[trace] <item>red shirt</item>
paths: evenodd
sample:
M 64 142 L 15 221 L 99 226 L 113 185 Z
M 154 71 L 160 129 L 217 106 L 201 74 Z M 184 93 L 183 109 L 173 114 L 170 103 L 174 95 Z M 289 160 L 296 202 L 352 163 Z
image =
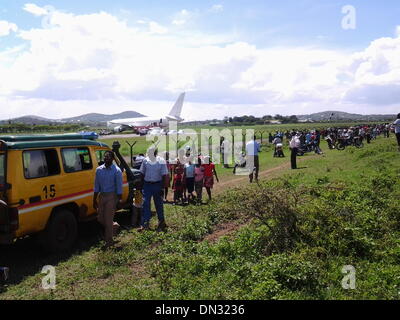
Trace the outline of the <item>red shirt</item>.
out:
M 208 177 L 213 176 L 213 171 L 215 167 L 216 166 L 212 163 L 208 163 L 210 164 L 202 164 L 202 165 L 204 168 L 204 176 Z

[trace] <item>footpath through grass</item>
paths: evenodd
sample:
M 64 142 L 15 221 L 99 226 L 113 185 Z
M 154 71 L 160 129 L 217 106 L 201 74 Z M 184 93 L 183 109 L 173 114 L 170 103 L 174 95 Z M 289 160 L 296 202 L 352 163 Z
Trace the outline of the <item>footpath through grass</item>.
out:
M 213 202 L 205 206 L 166 206 L 166 217 L 169 228 L 167 233 L 124 231 L 119 235 L 120 244 L 114 250 L 102 251 L 99 243 L 59 261 L 54 257 L 40 256 L 41 264 L 54 264 L 57 274 L 57 289 L 50 291 L 41 290 L 42 273 L 39 265 L 27 275 L 0 290 L 0 300 L 5 299 L 398 299 L 400 288 L 400 225 L 399 200 L 400 156 L 394 139 L 379 139 L 362 149 L 349 148 L 344 151 L 331 150 L 319 157 L 306 157 L 301 161 L 299 170 L 282 169 L 277 179 L 263 179 L 259 185 L 243 183 L 215 198 Z M 342 268 L 347 265 L 355 267 L 355 289 L 344 289 Z M 210 235 L 224 228 L 229 225 L 229 231 L 211 239 Z M 262 156 L 273 157 L 269 152 Z M 157 223 L 153 217 L 152 227 Z

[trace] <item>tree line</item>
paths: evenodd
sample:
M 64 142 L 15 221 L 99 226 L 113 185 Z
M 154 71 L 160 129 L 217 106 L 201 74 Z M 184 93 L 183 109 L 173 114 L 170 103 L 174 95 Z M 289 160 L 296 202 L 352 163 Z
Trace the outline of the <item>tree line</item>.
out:
M 224 123 L 227 124 L 237 125 L 260 124 L 268 124 L 273 122 L 271 121 L 278 121 L 282 123 L 282 124 L 291 123 L 298 123 L 299 121 L 296 115 L 286 116 L 284 116 L 277 114 L 275 116 L 267 115 L 260 117 L 251 116 L 243 115 L 245 116 L 225 117 L 224 119 Z
M 81 124 L 46 124 L 41 125 L 18 123 L 8 124 L 0 125 L 0 133 L 33 133 L 56 132 L 73 132 L 83 130 L 85 129 L 85 126 Z

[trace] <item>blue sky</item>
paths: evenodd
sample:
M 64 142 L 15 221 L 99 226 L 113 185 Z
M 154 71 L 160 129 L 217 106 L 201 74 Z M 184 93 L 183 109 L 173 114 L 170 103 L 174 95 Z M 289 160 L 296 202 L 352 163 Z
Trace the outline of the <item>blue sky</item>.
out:
M 131 23 L 140 19 L 147 18 L 166 24 L 175 13 L 183 9 L 202 13 L 195 21 L 193 27 L 212 33 L 227 32 L 238 32 L 238 40 L 245 40 L 262 47 L 284 44 L 306 44 L 330 46 L 330 47 L 363 48 L 376 38 L 387 36 L 393 36 L 396 27 L 399 23 L 400 11 L 400 6 L 397 0 L 374 1 L 356 0 L 349 1 L 325 0 L 303 0 L 257 1 L 253 0 L 213 1 L 169 1 L 161 0 L 133 1 L 119 1 L 100 0 L 74 1 L 58 0 L 53 2 L 37 0 L 33 2 L 39 6 L 50 5 L 62 11 L 78 14 L 89 14 L 101 11 L 105 11 L 124 19 L 132 19 Z M 40 26 L 41 21 L 22 9 L 27 2 L 26 0 L 1 0 L 0 19 L 15 22 L 21 29 Z M 340 9 L 349 3 L 357 9 L 358 26 L 356 30 L 347 31 L 342 29 L 340 23 L 343 16 Z M 207 13 L 213 5 L 222 5 L 223 9 L 218 15 Z M 3 46 L 14 40 L 10 39 L 2 39 Z
M 159 0 L 141 1 L 104 0 L 88 1 L 40 1 L 2 0 L 0 6 L 0 104 L 12 106 L 8 109 L 0 108 L 0 119 L 33 112 L 43 116 L 61 117 L 100 110 L 107 113 L 133 109 L 143 113 L 157 114 L 167 110 L 180 91 L 187 91 L 186 110 L 188 117 L 204 117 L 199 108 L 210 108 L 208 115 L 218 117 L 243 114 L 245 110 L 256 115 L 303 113 L 334 109 L 364 113 L 397 113 L 400 106 L 400 97 L 397 93 L 400 85 L 400 67 L 395 57 L 399 54 L 400 6 L 396 0 L 374 1 L 297 0 L 265 1 L 246 0 L 216 1 L 163 1 Z M 356 28 L 349 30 L 342 29 L 342 7 L 352 5 L 356 11 Z M 49 106 L 58 106 L 49 112 Z

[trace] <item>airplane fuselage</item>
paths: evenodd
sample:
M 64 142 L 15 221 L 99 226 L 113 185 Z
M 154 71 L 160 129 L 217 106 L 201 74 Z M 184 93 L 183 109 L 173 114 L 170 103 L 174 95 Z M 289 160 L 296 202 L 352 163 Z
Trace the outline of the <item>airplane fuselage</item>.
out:
M 164 127 L 168 126 L 169 120 L 167 117 L 160 118 L 148 117 L 140 117 L 138 118 L 117 119 L 108 122 L 109 127 L 110 126 L 114 126 L 123 125 L 133 127 L 150 127 L 155 126 L 160 127 Z M 176 122 L 180 122 L 184 119 L 180 119 Z
M 109 121 L 107 125 L 110 127 L 113 127 L 119 131 L 129 128 L 136 130 L 154 127 L 159 127 L 163 128 L 168 126 L 170 120 L 180 124 L 184 120 L 180 116 L 185 95 L 185 92 L 180 94 L 180 95 L 169 113 L 165 116 L 159 118 L 149 117 L 141 117 L 122 119 L 117 119 Z

